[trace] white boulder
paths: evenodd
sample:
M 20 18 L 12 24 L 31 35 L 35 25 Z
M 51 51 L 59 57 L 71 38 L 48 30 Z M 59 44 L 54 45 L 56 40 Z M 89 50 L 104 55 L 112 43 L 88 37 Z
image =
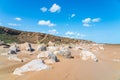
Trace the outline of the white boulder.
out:
M 32 52 L 34 50 L 31 45 L 30 43 L 26 43 L 26 50 Z
M 16 68 L 13 73 L 15 75 L 21 75 L 25 72 L 32 71 L 39 71 L 44 69 L 48 69 L 50 67 L 43 63 L 44 62 L 40 59 L 36 59 L 31 61 L 19 68 Z
M 45 45 L 44 44 L 42 45 L 38 45 L 37 50 L 38 51 L 46 51 L 47 49 Z
M 71 58 L 72 56 L 71 57 L 71 52 L 67 49 L 62 49 L 58 51 L 54 51 L 54 53 L 55 55 L 62 56 L 66 58 Z
M 44 59 L 44 62 L 49 64 L 57 62 L 58 60 L 56 56 L 56 55 L 51 52 L 47 51 L 43 52 L 42 52 L 39 54 L 37 56 L 38 59 Z
M 9 49 L 9 51 L 12 51 L 16 53 L 18 51 L 18 47 L 15 45 L 11 46 Z
M 82 59 L 82 60 L 86 60 L 91 59 L 97 62 L 98 60 L 96 56 L 96 55 L 91 52 L 86 50 L 82 50 L 80 54 L 80 55 Z

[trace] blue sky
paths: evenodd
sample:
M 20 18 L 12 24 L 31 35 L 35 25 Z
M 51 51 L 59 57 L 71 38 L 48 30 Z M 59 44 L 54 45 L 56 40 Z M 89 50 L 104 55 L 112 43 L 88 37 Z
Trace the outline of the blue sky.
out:
M 0 0 L 0 25 L 20 30 L 36 32 L 39 32 L 51 34 L 59 36 L 82 39 L 91 40 L 100 43 L 120 43 L 120 0 Z

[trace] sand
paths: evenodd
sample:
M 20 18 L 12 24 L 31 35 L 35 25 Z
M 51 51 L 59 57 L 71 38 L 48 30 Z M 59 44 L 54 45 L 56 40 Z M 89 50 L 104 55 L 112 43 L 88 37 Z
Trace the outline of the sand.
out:
M 29 59 L 28 61 L 24 62 L 9 61 L 6 56 L 4 56 L 0 55 L 0 80 L 120 80 L 120 62 L 113 59 L 115 59 L 119 60 L 120 58 L 120 45 L 104 45 L 105 50 L 104 51 L 100 51 L 96 53 L 96 55 L 99 61 L 97 62 L 91 61 L 93 60 L 84 61 L 78 56 L 80 52 L 76 50 L 71 49 L 72 55 L 75 57 L 71 59 L 67 59 L 65 58 L 59 57 L 60 61 L 48 66 L 51 66 L 51 69 L 47 70 L 37 71 L 39 72 L 32 71 L 34 72 L 27 72 L 23 74 L 25 75 L 19 76 L 13 75 L 13 71 L 18 67 L 20 67 L 25 64 L 31 60 L 35 58 L 36 55 L 35 54 L 31 55 L 25 54 L 19 54 L 20 57 L 25 57 Z M 0 45 L 0 54 L 7 50 L 4 50 Z M 25 53 L 24 51 L 23 53 Z

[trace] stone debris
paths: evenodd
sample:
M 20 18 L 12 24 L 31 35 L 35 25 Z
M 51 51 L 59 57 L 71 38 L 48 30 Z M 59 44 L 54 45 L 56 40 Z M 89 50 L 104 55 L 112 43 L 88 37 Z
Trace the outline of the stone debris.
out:
M 40 59 L 35 59 L 31 61 L 19 68 L 16 68 L 13 73 L 15 75 L 20 75 L 18 76 L 23 75 L 24 72 L 33 71 L 38 71 L 46 69 L 49 69 L 49 66 L 48 66 L 42 62 L 44 61 Z
M 8 55 L 13 54 L 17 54 L 17 53 L 19 50 L 17 45 L 16 44 L 14 45 L 9 48 Z
M 54 53 L 55 55 L 62 56 L 66 58 L 71 58 L 72 56 L 71 57 L 71 52 L 67 49 L 62 49 L 58 51 L 54 51 Z
M 38 51 L 46 51 L 47 49 L 45 45 L 43 43 L 42 45 L 38 45 L 37 50 Z
M 37 56 L 38 59 L 43 59 L 45 63 L 50 64 L 57 62 L 58 60 L 56 56 L 56 55 L 51 52 L 47 51 L 43 52 L 42 52 L 39 54 Z
M 10 47 L 9 50 L 11 51 L 18 52 L 18 46 L 16 45 L 14 45 Z
M 19 49 L 18 48 L 18 46 L 14 45 L 10 47 L 8 52 L 6 51 L 8 58 L 11 61 L 16 61 L 21 62 L 26 61 L 24 62 L 31 60 L 27 58 L 21 59 L 20 59 L 17 53 L 20 49 L 21 50 L 20 53 L 21 51 L 20 57 L 22 53 L 23 56 L 25 52 L 25 57 L 27 52 L 29 54 L 34 54 L 35 55 L 31 58 L 35 58 L 33 57 L 36 56 L 36 54 L 33 53 L 37 53 L 38 54 L 37 57 L 37 59 L 35 59 L 29 62 L 21 67 L 15 69 L 13 73 L 13 74 L 17 75 L 21 75 L 25 72 L 32 71 L 39 71 L 43 69 L 47 69 L 50 67 L 45 64 L 52 64 L 59 61 L 58 58 L 61 57 L 68 58 L 72 58 L 72 50 L 76 50 L 81 53 L 79 54 L 77 54 L 78 56 L 80 55 L 81 59 L 84 60 L 88 60 L 90 59 L 96 62 L 98 62 L 98 59 L 95 54 L 92 53 L 98 53 L 100 51 L 104 50 L 104 49 L 103 45 L 99 44 L 87 44 L 83 43 L 77 44 L 64 44 L 58 45 L 50 41 L 48 44 L 49 45 L 41 44 L 37 46 L 39 47 L 34 46 L 34 44 L 31 45 L 30 43 L 20 44 L 19 45 Z M 120 60 L 116 59 L 112 60 L 116 62 L 120 62 Z M 36 48 L 36 51 L 34 52 L 34 48 L 33 50 L 32 45 Z M 36 52 L 39 52 L 39 54 L 38 53 Z M 76 53 L 75 55 L 76 57 Z
M 80 54 L 80 55 L 82 59 L 82 60 L 86 60 L 91 59 L 96 62 L 99 60 L 97 59 L 96 55 L 91 52 L 86 50 L 82 50 Z
M 16 51 L 12 50 L 9 50 L 8 53 L 8 55 L 13 54 L 17 54 Z
M 58 60 L 55 54 L 51 53 L 48 55 L 48 60 L 47 58 L 44 62 L 48 64 L 51 64 L 57 62 Z
M 31 52 L 34 51 L 34 50 L 31 45 L 30 43 L 26 43 L 26 50 Z

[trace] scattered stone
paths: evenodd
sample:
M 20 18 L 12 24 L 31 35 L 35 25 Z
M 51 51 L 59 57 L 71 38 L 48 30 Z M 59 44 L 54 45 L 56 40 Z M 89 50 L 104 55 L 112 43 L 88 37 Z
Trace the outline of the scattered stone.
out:
M 35 59 L 31 61 L 19 68 L 16 68 L 13 73 L 15 75 L 20 75 L 18 76 L 23 75 L 24 72 L 33 71 L 38 71 L 46 69 L 50 69 L 48 68 L 50 67 L 43 63 L 43 62 L 41 59 Z
M 8 49 L 15 52 L 16 52 L 20 51 L 19 50 L 17 46 L 15 45 L 12 46 Z
M 57 62 L 58 62 L 58 60 L 55 54 L 51 53 L 48 55 L 48 59 L 45 60 L 45 63 L 50 64 Z
M 26 50 L 31 52 L 34 51 L 34 50 L 31 45 L 30 43 L 26 43 Z
M 62 56 L 66 58 L 72 58 L 71 53 L 69 50 L 66 49 L 62 49 L 58 51 L 54 51 L 54 53 L 55 55 Z
M 40 44 L 37 48 L 37 51 L 46 51 L 47 49 L 45 45 L 43 43 L 41 46 Z
M 9 50 L 8 53 L 8 55 L 13 54 L 17 54 L 16 51 L 12 50 Z
M 80 55 L 82 59 L 82 60 L 86 60 L 91 59 L 95 61 L 96 62 L 98 62 L 98 60 L 96 56 L 96 55 L 91 52 L 86 50 L 82 50 L 80 54 Z

